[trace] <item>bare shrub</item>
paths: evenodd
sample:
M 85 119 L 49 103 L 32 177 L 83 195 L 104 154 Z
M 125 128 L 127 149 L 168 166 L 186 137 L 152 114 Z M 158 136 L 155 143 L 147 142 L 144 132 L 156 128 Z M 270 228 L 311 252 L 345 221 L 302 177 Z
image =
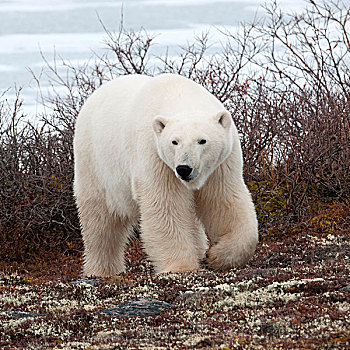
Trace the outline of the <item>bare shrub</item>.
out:
M 0 191 L 1 195 L 0 210 L 1 215 L 0 224 L 1 255 L 6 258 L 24 258 L 29 254 L 33 254 L 40 245 L 50 249 L 52 246 L 69 248 L 66 244 L 77 236 L 79 226 L 72 194 L 73 169 L 72 164 L 72 131 L 67 129 L 61 133 L 57 133 L 50 125 L 43 123 L 41 127 L 35 127 L 25 120 L 21 110 L 22 102 L 18 93 L 13 107 L 7 105 L 3 102 L 0 106 L 1 123 L 0 128 Z
M 245 161 L 245 176 L 257 206 L 262 234 L 285 234 L 302 229 L 310 224 L 314 227 L 316 218 L 320 216 L 318 207 L 336 201 L 341 206 L 343 215 L 349 215 L 350 173 L 350 88 L 349 73 L 350 55 L 349 32 L 350 14 L 348 8 L 340 1 L 320 2 L 309 0 L 309 11 L 299 15 L 285 15 L 274 3 L 266 8 L 267 19 L 244 25 L 237 33 L 225 33 L 227 39 L 220 52 L 212 53 L 207 32 L 183 49 L 178 58 L 152 56 L 152 44 L 154 39 L 143 30 L 137 32 L 125 30 L 122 26 L 118 33 L 111 33 L 106 28 L 108 52 L 101 57 L 94 57 L 93 62 L 80 66 L 73 66 L 66 62 L 67 73 L 64 77 L 59 73 L 56 63 L 47 65 L 52 85 L 64 87 L 64 93 L 52 93 L 44 102 L 47 106 L 38 127 L 24 122 L 19 91 L 15 104 L 10 107 L 3 96 L 0 106 L 0 239 L 3 247 L 2 256 L 17 258 L 24 254 L 24 245 L 33 252 L 39 245 L 50 248 L 54 245 L 69 248 L 72 240 L 79 239 L 79 228 L 72 192 L 73 170 L 72 144 L 75 119 L 86 98 L 103 83 L 120 75 L 137 73 L 151 75 L 168 72 L 181 74 L 201 84 L 216 96 L 230 111 L 239 130 Z
M 236 109 L 240 107 L 243 139 L 243 145 L 246 156 L 246 177 L 254 180 L 258 179 L 269 182 L 268 191 L 273 194 L 267 203 L 275 202 L 275 196 L 283 190 L 284 201 L 280 201 L 279 205 L 283 204 L 277 216 L 278 222 L 284 217 L 293 226 L 303 223 L 310 214 L 308 208 L 316 196 L 325 200 L 330 197 L 344 202 L 349 194 L 350 162 L 350 108 L 349 95 L 350 91 L 349 76 L 350 55 L 349 36 L 349 9 L 339 1 L 318 3 L 311 1 L 309 10 L 301 15 L 285 15 L 274 4 L 267 8 L 268 18 L 265 23 L 254 26 L 254 36 L 261 38 L 264 47 L 260 55 L 253 56 L 250 61 L 254 67 L 260 67 L 260 77 L 255 76 L 246 83 L 250 86 L 243 95 L 230 102 Z M 262 203 L 269 212 L 272 208 L 263 201 Z M 271 215 L 267 214 L 267 221 L 271 221 Z M 260 192 L 260 198 L 266 194 Z M 285 230 L 287 225 L 282 222 Z

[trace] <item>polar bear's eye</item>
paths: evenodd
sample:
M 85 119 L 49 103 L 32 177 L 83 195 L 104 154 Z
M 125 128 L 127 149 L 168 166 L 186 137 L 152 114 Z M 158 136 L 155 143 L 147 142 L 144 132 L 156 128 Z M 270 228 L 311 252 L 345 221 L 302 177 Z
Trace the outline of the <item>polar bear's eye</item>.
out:
M 178 145 L 178 142 L 175 140 L 173 140 L 172 143 L 174 145 Z
M 206 143 L 207 141 L 204 139 L 202 139 L 197 142 L 201 145 L 202 145 Z

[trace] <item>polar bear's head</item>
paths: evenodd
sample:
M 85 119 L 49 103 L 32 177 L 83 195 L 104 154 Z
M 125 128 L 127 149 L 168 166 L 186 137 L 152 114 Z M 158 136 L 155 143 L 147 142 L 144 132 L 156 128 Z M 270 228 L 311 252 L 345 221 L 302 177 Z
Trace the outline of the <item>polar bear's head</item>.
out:
M 174 172 L 177 178 L 179 178 L 187 188 L 194 190 L 202 187 L 207 179 L 220 164 L 228 157 L 232 150 L 233 142 L 233 124 L 231 116 L 227 111 L 222 111 L 206 118 L 197 115 L 186 118 L 180 117 L 167 118 L 163 116 L 157 116 L 153 121 L 153 127 L 156 137 L 156 142 L 159 156 Z

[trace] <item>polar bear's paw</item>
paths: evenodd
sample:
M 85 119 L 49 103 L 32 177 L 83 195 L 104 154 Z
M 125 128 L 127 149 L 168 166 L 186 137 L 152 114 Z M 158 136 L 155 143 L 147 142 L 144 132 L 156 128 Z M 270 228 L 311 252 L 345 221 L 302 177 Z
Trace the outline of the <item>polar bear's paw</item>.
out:
M 247 244 L 243 245 L 235 245 L 229 244 L 225 241 L 221 241 L 210 248 L 207 254 L 207 258 L 205 264 L 210 268 L 216 271 L 223 271 L 228 270 L 232 268 L 240 266 L 248 262 L 251 257 L 255 251 L 256 243 Z

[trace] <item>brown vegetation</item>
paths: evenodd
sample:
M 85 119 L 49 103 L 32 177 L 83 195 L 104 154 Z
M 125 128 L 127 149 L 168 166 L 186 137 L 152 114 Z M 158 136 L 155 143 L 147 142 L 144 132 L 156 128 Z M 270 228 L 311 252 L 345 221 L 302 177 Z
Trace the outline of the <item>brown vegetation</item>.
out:
M 246 266 L 221 273 L 206 270 L 192 273 L 154 274 L 150 264 L 145 261 L 140 242 L 134 240 L 127 250 L 127 273 L 101 280 L 91 279 L 79 284 L 71 281 L 78 278 L 79 261 L 70 257 L 53 257 L 53 261 L 42 266 L 25 264 L 14 267 L 0 266 L 0 344 L 3 349 L 190 349 L 350 349 L 349 317 L 350 306 L 349 263 L 350 245 L 349 236 L 341 233 L 325 234 L 307 232 L 295 237 L 287 237 L 283 240 L 259 245 L 257 253 Z M 129 313 L 125 318 L 100 312 L 119 306 L 138 297 L 146 297 L 169 303 L 170 306 L 152 316 L 136 316 Z M 142 311 L 155 312 L 152 307 Z

